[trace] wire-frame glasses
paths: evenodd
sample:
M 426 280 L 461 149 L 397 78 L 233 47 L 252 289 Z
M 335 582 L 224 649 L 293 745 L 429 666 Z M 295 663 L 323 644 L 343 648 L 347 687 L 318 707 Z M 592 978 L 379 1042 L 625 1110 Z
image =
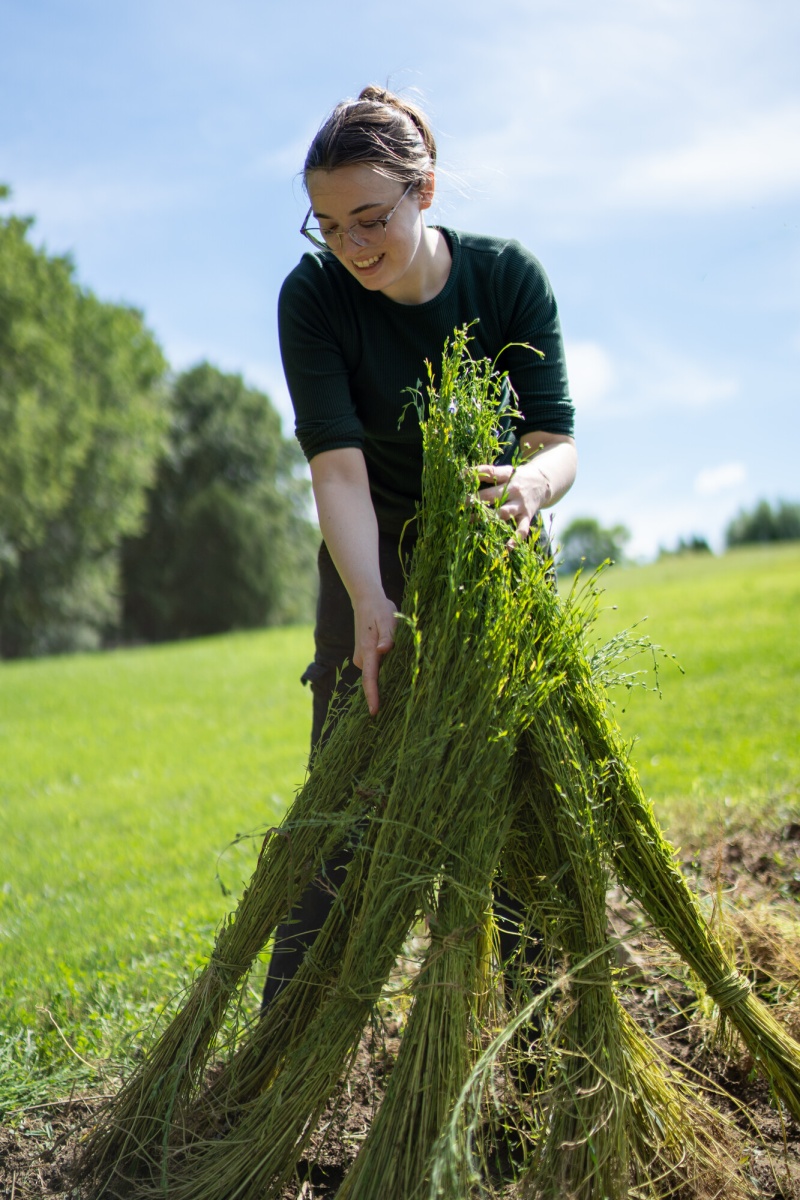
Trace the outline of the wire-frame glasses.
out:
M 314 207 L 310 206 L 299 232 L 317 247 L 342 253 L 344 249 L 344 238 L 348 237 L 355 245 L 363 247 L 372 247 L 382 244 L 386 235 L 386 227 L 389 221 L 416 183 L 412 182 L 408 185 L 403 194 L 387 215 L 376 218 L 358 221 L 342 232 L 332 229 L 325 229 L 320 226 L 309 226 L 308 222 Z

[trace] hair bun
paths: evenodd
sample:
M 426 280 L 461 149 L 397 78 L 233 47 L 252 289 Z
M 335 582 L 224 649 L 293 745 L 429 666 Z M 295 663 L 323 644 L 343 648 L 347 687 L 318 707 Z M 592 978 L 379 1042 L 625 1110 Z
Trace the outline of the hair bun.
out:
M 306 184 L 310 172 L 318 170 L 331 171 L 343 166 L 361 164 L 373 166 L 392 178 L 419 186 L 433 170 L 436 160 L 435 139 L 422 110 L 383 87 L 371 83 L 363 88 L 356 100 L 347 100 L 339 103 L 320 128 L 309 147 L 304 166 Z
M 389 91 L 374 84 L 370 84 L 363 88 L 358 97 L 358 101 L 369 101 L 386 104 L 392 107 L 403 107 L 398 97 Z
M 362 89 L 357 100 L 382 104 L 403 114 L 413 125 L 417 130 L 434 164 L 436 160 L 436 147 L 434 138 L 425 115 L 419 107 L 405 100 L 387 89 L 375 84 L 369 84 Z

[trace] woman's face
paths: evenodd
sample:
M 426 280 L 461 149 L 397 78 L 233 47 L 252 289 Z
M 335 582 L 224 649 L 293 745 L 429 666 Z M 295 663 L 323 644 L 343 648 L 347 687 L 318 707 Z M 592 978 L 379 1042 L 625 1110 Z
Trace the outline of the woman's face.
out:
M 387 178 L 368 165 L 351 165 L 331 171 L 315 171 L 308 173 L 307 186 L 314 216 L 323 229 L 342 232 L 344 237 L 333 241 L 332 251 L 349 272 L 368 290 L 384 292 L 392 297 L 412 302 L 415 284 L 423 269 L 428 247 L 421 212 L 431 205 L 433 186 L 412 189 L 399 204 L 407 185 Z M 359 220 L 368 221 L 388 214 L 398 206 L 388 222 L 384 241 L 376 247 L 360 247 L 343 232 Z

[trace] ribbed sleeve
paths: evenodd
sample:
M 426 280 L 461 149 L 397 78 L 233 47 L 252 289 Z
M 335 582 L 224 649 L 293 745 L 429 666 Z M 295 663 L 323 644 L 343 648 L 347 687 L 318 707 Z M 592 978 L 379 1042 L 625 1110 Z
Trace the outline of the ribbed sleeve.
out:
M 499 339 L 507 347 L 497 360 L 499 368 L 507 371 L 518 398 L 523 420 L 516 425 L 518 434 L 536 430 L 572 435 L 574 427 L 574 408 L 570 397 L 557 304 L 547 277 L 539 262 L 516 242 L 507 242 L 495 256 L 491 294 L 493 299 Z
M 285 281 L 279 297 L 279 334 L 283 365 L 296 417 L 296 433 L 307 460 L 323 451 L 348 446 L 362 447 L 364 439 L 363 428 L 351 393 L 349 372 L 344 360 L 344 350 L 337 336 L 336 323 L 332 321 L 340 302 L 322 262 L 314 256 L 306 256 L 300 266 Z

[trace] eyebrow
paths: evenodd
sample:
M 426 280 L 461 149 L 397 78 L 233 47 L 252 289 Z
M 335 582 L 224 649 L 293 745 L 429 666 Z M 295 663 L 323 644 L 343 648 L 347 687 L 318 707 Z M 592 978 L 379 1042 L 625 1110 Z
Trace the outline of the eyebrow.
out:
M 381 207 L 387 205 L 391 206 L 391 200 L 382 200 L 378 201 L 370 202 L 358 206 L 349 212 L 348 216 L 354 216 L 368 209 L 376 207 Z M 332 220 L 333 219 L 330 215 L 312 209 L 313 215 L 317 218 Z

